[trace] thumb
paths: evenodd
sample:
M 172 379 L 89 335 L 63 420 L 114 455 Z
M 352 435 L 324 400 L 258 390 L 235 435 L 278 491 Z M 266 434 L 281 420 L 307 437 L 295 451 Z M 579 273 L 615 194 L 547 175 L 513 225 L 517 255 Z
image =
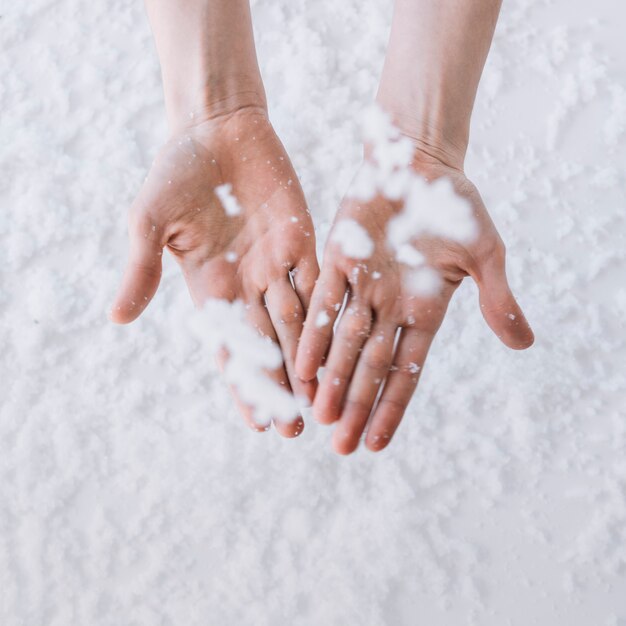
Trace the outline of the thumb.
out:
M 130 237 L 130 251 L 127 266 L 119 289 L 109 314 L 111 321 L 120 324 L 130 323 L 138 317 L 147 306 L 157 290 L 162 272 L 162 257 L 163 247 L 156 239 L 140 233 L 135 228 Z M 157 233 L 149 233 L 153 236 Z
M 503 251 L 494 255 L 482 264 L 479 275 L 474 276 L 479 288 L 479 295 L 481 311 L 486 322 L 492 330 L 504 344 L 510 348 L 518 350 L 529 348 L 534 343 L 534 334 L 525 316 L 510 289 L 506 275 L 505 262 L 505 255 Z

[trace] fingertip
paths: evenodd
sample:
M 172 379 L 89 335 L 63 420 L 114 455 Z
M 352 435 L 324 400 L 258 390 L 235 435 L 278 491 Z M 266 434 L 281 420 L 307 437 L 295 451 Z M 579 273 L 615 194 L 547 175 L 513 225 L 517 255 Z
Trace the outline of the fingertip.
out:
M 119 306 L 114 307 L 109 310 L 107 314 L 108 319 L 113 323 L 119 325 L 126 325 L 132 322 L 138 317 L 139 313 L 135 314 L 131 314 L 126 310 Z
M 298 437 L 301 435 L 304 429 L 304 419 L 299 415 L 293 422 L 286 422 L 279 420 L 274 420 L 274 425 L 277 431 L 282 437 L 290 439 Z
M 515 350 L 525 350 L 530 348 L 535 342 L 535 338 L 534 334 L 530 328 L 529 328 L 524 337 L 520 338 L 519 342 L 515 345 L 509 346 Z
M 507 314 L 507 324 L 504 329 L 503 333 L 500 337 L 501 341 L 509 348 L 515 350 L 525 350 L 529 348 L 534 344 L 535 338 L 533 331 L 524 315 L 520 312 L 517 316 L 512 314 Z
M 365 445 L 368 450 L 375 453 L 380 452 L 387 448 L 391 440 L 391 436 L 387 435 L 372 435 L 368 434 L 366 438 Z
M 131 300 L 130 302 L 124 302 L 124 299 L 119 298 L 109 310 L 107 314 L 108 319 L 112 322 L 119 325 L 125 325 L 130 323 L 137 319 L 146 308 L 150 300 L 148 297 L 143 297 L 143 302 L 141 303 L 135 300 Z
M 340 427 L 342 426 L 338 426 L 333 433 L 332 440 L 332 447 L 336 453 L 343 456 L 347 456 L 355 452 L 358 447 L 359 439 L 351 436 Z
M 269 431 L 270 429 L 270 425 L 267 425 L 259 424 L 253 421 L 246 421 L 246 423 L 250 429 L 254 432 L 259 433 L 264 433 Z

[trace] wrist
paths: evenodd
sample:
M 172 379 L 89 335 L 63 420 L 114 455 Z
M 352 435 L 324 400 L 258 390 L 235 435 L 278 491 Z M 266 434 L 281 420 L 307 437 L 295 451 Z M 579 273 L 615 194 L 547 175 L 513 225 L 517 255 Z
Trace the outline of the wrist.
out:
M 248 0 L 182 0 L 174 2 L 163 0 L 146 0 L 161 67 L 168 118 L 173 133 L 213 117 L 218 117 L 246 107 L 266 108 L 265 94 L 257 61 Z
M 392 118 L 394 124 L 403 135 L 411 139 L 415 146 L 416 157 L 425 162 L 439 163 L 452 168 L 462 171 L 469 137 L 469 121 L 452 121 L 443 108 L 445 104 L 445 98 L 436 97 L 431 100 L 418 96 L 408 99 L 399 99 L 391 96 L 381 88 L 377 96 L 377 102 Z
M 267 102 L 263 85 L 260 75 L 248 74 L 215 75 L 210 72 L 195 80 L 189 80 L 185 85 L 165 87 L 166 105 L 171 132 L 175 133 L 209 120 L 229 115 L 237 111 L 250 108 L 261 110 L 267 113 Z

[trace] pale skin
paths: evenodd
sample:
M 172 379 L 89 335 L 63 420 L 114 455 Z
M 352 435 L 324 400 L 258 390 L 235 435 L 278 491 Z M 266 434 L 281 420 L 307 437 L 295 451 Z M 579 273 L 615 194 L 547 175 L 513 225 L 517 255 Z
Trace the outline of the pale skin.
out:
M 248 3 L 238 0 L 168 2 L 164 0 L 148 0 L 147 4 L 161 62 L 171 136 L 157 156 L 149 174 L 129 213 L 130 256 L 123 281 L 111 310 L 112 321 L 125 324 L 140 316 L 159 286 L 163 251 L 166 247 L 180 265 L 194 303 L 199 306 L 209 298 L 241 299 L 248 305 L 248 320 L 263 334 L 280 344 L 286 364 L 283 369 L 268 373 L 278 383 L 311 400 L 315 391 L 315 382 L 303 382 L 295 375 L 294 360 L 305 314 L 319 269 L 315 254 L 314 229 L 299 182 L 289 158 L 268 119 L 264 93 L 255 56 Z M 214 190 L 223 183 L 229 183 L 242 209 L 241 215 L 227 216 Z M 304 425 L 301 416 L 292 423 L 275 421 L 277 432 L 290 438 L 301 433 Z M 265 430 L 255 423 L 250 406 L 238 405 L 251 429 Z
M 381 197 L 363 204 L 347 199 L 340 206 L 335 222 L 350 216 L 365 227 L 376 246 L 373 256 L 364 262 L 345 257 L 330 237 L 298 351 L 295 371 L 304 380 L 311 380 L 324 362 L 327 371 L 316 393 L 313 410 L 315 418 L 324 424 L 336 423 L 332 441 L 334 449 L 343 455 L 354 451 L 365 434 L 365 445 L 374 452 L 386 448 L 402 419 L 419 380 L 432 341 L 443 320 L 452 295 L 465 276 L 472 276 L 479 288 L 481 313 L 496 335 L 511 349 L 525 349 L 533 343 L 533 334 L 508 285 L 505 268 L 505 248 L 475 186 L 465 177 L 463 166 L 474 99 L 501 5 L 498 0 L 396 0 L 391 34 L 377 100 L 392 117 L 401 131 L 415 142 L 413 169 L 429 181 L 445 175 L 451 179 L 458 194 L 470 200 L 480 233 L 470 246 L 439 239 L 420 239 L 412 242 L 443 279 L 443 287 L 437 297 L 416 297 L 407 291 L 402 280 L 407 268 L 398 264 L 386 243 L 386 223 L 401 207 Z M 332 324 L 320 327 L 314 322 L 323 310 L 333 323 L 337 319 L 336 304 L 348 296 L 346 311 L 332 333 Z M 360 269 L 355 281 L 354 267 Z M 394 352 L 396 333 L 400 335 Z
M 314 417 L 324 424 L 336 423 L 332 446 L 343 455 L 355 450 L 363 438 L 369 450 L 385 449 L 399 425 L 417 385 L 429 349 L 456 288 L 467 275 L 478 283 L 481 312 L 496 335 L 509 347 L 520 350 L 533 344 L 533 334 L 506 281 L 504 246 L 475 187 L 464 176 L 463 165 L 474 98 L 501 4 L 495 0 L 396 0 L 391 36 L 377 100 L 416 146 L 412 168 L 429 181 L 442 176 L 450 177 L 458 194 L 469 199 L 479 226 L 479 237 L 466 246 L 440 239 L 424 238 L 413 242 L 442 277 L 442 289 L 436 297 L 417 297 L 407 292 L 402 281 L 406 268 L 398 263 L 386 243 L 386 223 L 402 207 L 379 196 L 368 203 L 344 199 L 335 221 L 351 216 L 367 230 L 375 245 L 373 257 L 359 261 L 345 257 L 334 244 L 327 244 L 319 281 L 313 227 L 297 177 L 268 119 L 265 96 L 257 65 L 247 0 L 146 0 L 161 63 L 171 137 L 158 156 L 130 213 L 131 252 L 126 274 L 110 315 L 116 323 L 130 322 L 141 313 L 158 288 L 162 249 L 167 248 L 180 264 L 194 302 L 199 305 L 208 298 L 243 299 L 249 306 L 249 320 L 263 333 L 279 343 L 285 358 L 284 370 L 270 373 L 277 382 L 313 400 Z M 244 211 L 235 218 L 226 216 L 213 190 L 223 182 L 229 182 Z M 292 424 L 275 423 L 283 436 L 297 436 L 303 429 L 301 417 Z M 239 404 L 245 419 L 256 429 L 250 408 Z M 327 373 L 317 388 L 317 372 L 324 363 Z M 346 311 L 337 322 L 338 306 L 347 297 Z M 332 323 L 321 326 L 316 322 L 324 311 Z

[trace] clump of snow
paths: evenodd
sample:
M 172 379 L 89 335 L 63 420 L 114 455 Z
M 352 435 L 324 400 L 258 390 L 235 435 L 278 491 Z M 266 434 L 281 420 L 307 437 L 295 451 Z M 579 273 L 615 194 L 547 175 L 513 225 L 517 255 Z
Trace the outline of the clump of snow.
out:
M 237 199 L 232 192 L 232 185 L 229 183 L 225 183 L 215 188 L 215 192 L 219 199 L 227 215 L 232 216 L 236 216 L 242 214 L 242 209 Z
M 318 314 L 316 318 L 316 327 L 320 328 L 328 325 L 330 321 L 330 318 L 326 311 L 321 310 Z
M 407 290 L 414 295 L 425 297 L 430 297 L 438 294 L 442 284 L 442 280 L 438 272 L 431 267 L 425 265 L 412 270 L 407 273 L 404 279 L 404 283 Z
M 234 387 L 241 401 L 252 408 L 254 421 L 261 426 L 269 426 L 273 418 L 285 422 L 293 421 L 299 414 L 298 405 L 294 396 L 271 379 L 266 372 L 282 367 L 283 359 L 280 347 L 268 338 L 260 335 L 246 319 L 246 310 L 244 304 L 240 301 L 229 302 L 225 300 L 213 299 L 206 302 L 194 321 L 194 329 L 215 356 L 223 350 L 228 354 L 223 372 L 226 382 Z
M 374 244 L 366 229 L 354 219 L 348 218 L 346 219 L 340 219 L 335 225 L 331 234 L 331 241 L 339 245 L 343 254 L 348 257 L 356 259 L 365 259 L 370 258 L 374 251 Z
M 444 176 L 430 183 L 412 169 L 411 162 L 415 148 L 412 141 L 400 133 L 393 123 L 390 116 L 377 104 L 367 110 L 364 117 L 363 135 L 370 152 L 350 190 L 350 196 L 361 201 L 369 201 L 379 194 L 393 201 L 400 201 L 404 208 L 388 222 L 387 242 L 396 254 L 396 261 L 414 268 L 426 265 L 426 258 L 411 245 L 419 236 L 428 235 L 465 243 L 471 242 L 477 236 L 477 225 L 473 216 L 471 204 L 456 193 L 450 180 Z M 428 296 L 441 282 L 434 279 L 433 271 L 411 272 L 406 280 L 408 289 Z M 346 229 L 345 237 L 355 236 Z
M 448 239 L 462 243 L 469 243 L 477 236 L 477 225 L 469 202 L 455 193 L 452 183 L 448 178 L 442 177 L 431 183 L 416 175 L 411 180 L 406 196 L 403 210 L 388 223 L 388 242 L 397 250 L 410 241 L 422 235 L 428 235 Z
M 378 192 L 391 200 L 400 200 L 403 196 L 411 177 L 410 166 L 414 151 L 414 145 L 410 139 L 402 135 L 392 122 L 391 118 L 379 105 L 373 105 L 365 111 L 363 123 L 363 137 L 366 144 L 371 151 L 371 158 L 364 163 L 350 189 L 350 195 L 356 199 L 366 201 L 372 199 Z
M 396 259 L 401 263 L 414 267 L 424 264 L 426 260 L 424 256 L 412 246 L 408 243 L 404 243 L 399 246 L 396 253 Z
M 412 374 L 417 374 L 421 369 L 421 368 L 418 364 L 414 362 L 410 362 L 407 367 L 408 367 L 408 371 Z

